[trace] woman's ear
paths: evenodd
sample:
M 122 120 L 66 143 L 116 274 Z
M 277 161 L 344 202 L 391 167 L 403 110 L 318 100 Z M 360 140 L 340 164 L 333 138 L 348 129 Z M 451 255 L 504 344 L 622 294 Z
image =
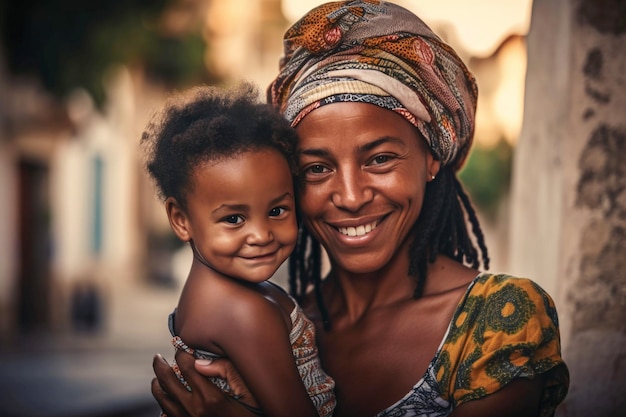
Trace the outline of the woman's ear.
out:
M 441 162 L 433 156 L 429 164 L 429 171 L 430 179 L 428 180 L 434 180 L 438 173 L 441 167 Z
M 191 239 L 191 233 L 189 229 L 188 219 L 187 215 L 176 199 L 172 197 L 168 197 L 165 202 L 165 207 L 171 228 L 180 240 L 186 242 Z

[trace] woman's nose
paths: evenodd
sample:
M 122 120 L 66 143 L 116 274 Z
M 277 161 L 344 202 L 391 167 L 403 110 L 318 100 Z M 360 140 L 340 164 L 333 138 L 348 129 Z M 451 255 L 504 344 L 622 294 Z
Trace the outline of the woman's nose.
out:
M 352 212 L 356 212 L 373 199 L 373 192 L 368 183 L 366 175 L 359 170 L 349 171 L 337 176 L 337 184 L 336 189 L 332 194 L 331 199 L 334 205 L 338 207 Z

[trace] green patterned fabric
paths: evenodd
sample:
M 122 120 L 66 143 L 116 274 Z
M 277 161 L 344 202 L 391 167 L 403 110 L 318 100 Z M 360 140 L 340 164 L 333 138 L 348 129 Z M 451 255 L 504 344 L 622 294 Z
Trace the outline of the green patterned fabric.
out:
M 471 284 L 460 302 L 437 352 L 423 376 L 401 400 L 376 415 L 376 417 L 412 417 L 417 416 L 446 417 L 462 404 L 491 395 L 518 378 L 533 378 L 539 375 L 544 375 L 544 387 L 540 407 L 540 417 L 553 417 L 557 406 L 565 399 L 569 385 L 569 372 L 561 357 L 557 314 L 552 300 L 549 295 L 531 280 L 502 275 L 480 274 Z
M 560 341 L 557 312 L 550 296 L 533 281 L 504 275 L 481 274 L 474 282 L 455 314 L 435 365 L 435 374 L 441 389 L 442 397 L 451 401 L 455 406 L 471 400 L 481 398 L 498 390 L 517 378 L 531 378 L 545 373 L 546 379 L 542 403 L 542 416 L 552 416 L 557 405 L 565 398 L 569 384 L 569 374 L 560 354 Z

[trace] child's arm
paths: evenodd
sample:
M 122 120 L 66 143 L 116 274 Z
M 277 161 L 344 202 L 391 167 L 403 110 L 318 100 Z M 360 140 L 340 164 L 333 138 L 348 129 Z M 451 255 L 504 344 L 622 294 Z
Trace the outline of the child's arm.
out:
M 289 336 L 289 329 L 278 307 L 258 294 L 253 292 L 238 295 L 227 308 L 220 311 L 219 317 L 212 316 L 212 344 L 217 345 L 232 362 L 252 394 L 265 414 L 272 417 L 292 416 L 317 417 L 317 412 L 300 377 L 292 351 Z M 202 333 L 202 329 L 198 327 L 197 332 L 186 328 L 186 333 L 198 335 Z

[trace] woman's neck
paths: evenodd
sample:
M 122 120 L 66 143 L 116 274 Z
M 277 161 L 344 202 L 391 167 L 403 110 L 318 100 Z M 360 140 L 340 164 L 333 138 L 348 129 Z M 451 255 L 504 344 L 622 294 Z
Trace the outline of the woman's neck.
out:
M 407 255 L 405 259 L 396 259 L 392 262 L 387 263 L 385 267 L 375 271 L 364 273 L 356 273 L 348 271 L 331 261 L 331 268 L 326 285 L 330 291 L 324 291 L 331 317 L 336 314 L 344 315 L 351 321 L 357 321 L 372 309 L 383 308 L 412 298 L 416 280 L 408 274 L 409 263 Z
M 331 270 L 325 285 L 324 297 L 331 317 L 339 315 L 347 319 L 351 322 L 356 322 L 373 310 L 380 308 L 392 307 L 407 301 L 412 300 L 416 286 L 416 278 L 408 275 L 408 255 L 405 261 L 398 260 L 388 263 L 386 267 L 376 271 L 362 274 L 356 274 L 341 268 L 331 262 Z M 434 262 L 428 264 L 427 278 L 422 298 L 438 295 L 459 288 L 466 288 L 479 272 L 441 254 Z

